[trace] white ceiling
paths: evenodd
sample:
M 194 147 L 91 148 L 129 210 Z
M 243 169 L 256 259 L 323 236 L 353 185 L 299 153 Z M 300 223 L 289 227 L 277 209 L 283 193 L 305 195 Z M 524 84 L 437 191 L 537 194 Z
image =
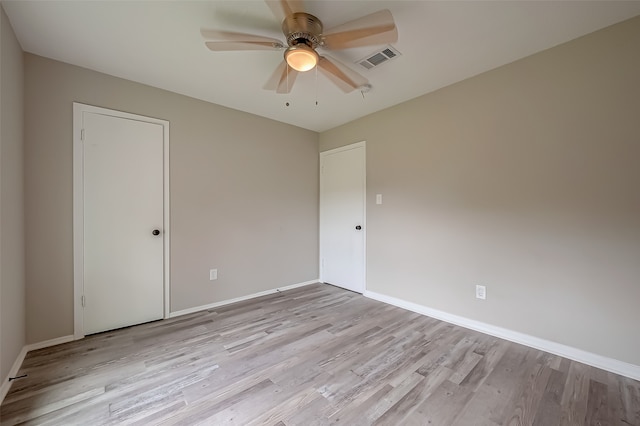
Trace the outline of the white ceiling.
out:
M 285 96 L 261 88 L 282 59 L 282 53 L 269 51 L 211 52 L 205 46 L 200 34 L 200 28 L 231 30 L 275 37 L 283 40 L 279 25 L 264 1 L 188 1 L 184 0 L 160 1 L 3 0 L 2 4 L 25 51 L 251 113 L 316 131 L 323 131 L 429 92 L 640 14 L 640 1 L 344 1 L 330 0 L 305 2 L 306 10 L 320 18 L 326 29 L 384 8 L 391 10 L 398 28 L 399 38 L 393 45 L 403 56 L 371 70 L 360 69 L 354 62 L 375 51 L 376 47 L 361 48 L 332 52 L 332 56 L 346 63 L 369 79 L 374 89 L 363 96 L 360 92 L 343 93 L 321 74 L 312 71 L 300 75 L 291 93 Z

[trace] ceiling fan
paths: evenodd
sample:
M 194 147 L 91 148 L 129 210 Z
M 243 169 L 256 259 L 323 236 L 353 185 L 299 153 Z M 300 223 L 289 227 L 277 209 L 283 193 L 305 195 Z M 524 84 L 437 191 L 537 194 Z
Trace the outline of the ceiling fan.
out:
M 206 46 L 213 51 L 269 50 L 284 51 L 284 60 L 276 69 L 263 88 L 273 90 L 277 93 L 289 93 L 299 72 L 305 72 L 316 68 L 347 94 L 357 88 L 367 88 L 368 82 L 366 78 L 339 61 L 325 54 L 320 55 L 316 49 L 329 50 L 336 50 L 373 45 L 392 43 L 397 41 L 398 35 L 392 14 L 389 10 L 382 10 L 345 23 L 325 31 L 320 19 L 304 11 L 303 1 L 298 0 L 265 0 L 276 18 L 282 22 L 282 30 L 286 43 L 274 38 L 236 32 L 205 29 L 201 30 Z

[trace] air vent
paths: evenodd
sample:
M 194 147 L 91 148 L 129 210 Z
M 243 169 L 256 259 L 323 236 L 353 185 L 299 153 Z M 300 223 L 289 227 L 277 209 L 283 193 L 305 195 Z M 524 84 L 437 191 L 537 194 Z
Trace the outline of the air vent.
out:
M 401 55 L 401 53 L 396 49 L 389 45 L 381 50 L 376 51 L 368 55 L 364 58 L 355 62 L 366 69 L 371 69 L 382 64 L 387 62 Z

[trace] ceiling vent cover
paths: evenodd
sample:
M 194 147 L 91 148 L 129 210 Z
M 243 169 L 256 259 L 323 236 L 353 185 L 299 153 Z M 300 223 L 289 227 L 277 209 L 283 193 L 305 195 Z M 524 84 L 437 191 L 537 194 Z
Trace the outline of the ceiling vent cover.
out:
M 401 54 L 398 50 L 389 45 L 379 50 L 374 52 L 368 55 L 364 58 L 355 62 L 366 69 L 371 69 L 382 64 L 387 62 L 400 56 Z

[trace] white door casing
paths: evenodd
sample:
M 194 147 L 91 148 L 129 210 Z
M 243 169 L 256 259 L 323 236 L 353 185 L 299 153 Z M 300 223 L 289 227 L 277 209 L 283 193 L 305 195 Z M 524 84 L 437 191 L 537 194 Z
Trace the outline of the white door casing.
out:
M 365 141 L 320 153 L 320 276 L 322 282 L 333 284 L 362 294 L 366 286 L 365 278 L 366 216 L 366 150 Z
M 166 121 L 74 103 L 74 334 L 76 338 L 93 333 L 167 317 L 169 313 L 168 141 L 169 129 Z M 157 228 L 159 235 L 152 235 Z

